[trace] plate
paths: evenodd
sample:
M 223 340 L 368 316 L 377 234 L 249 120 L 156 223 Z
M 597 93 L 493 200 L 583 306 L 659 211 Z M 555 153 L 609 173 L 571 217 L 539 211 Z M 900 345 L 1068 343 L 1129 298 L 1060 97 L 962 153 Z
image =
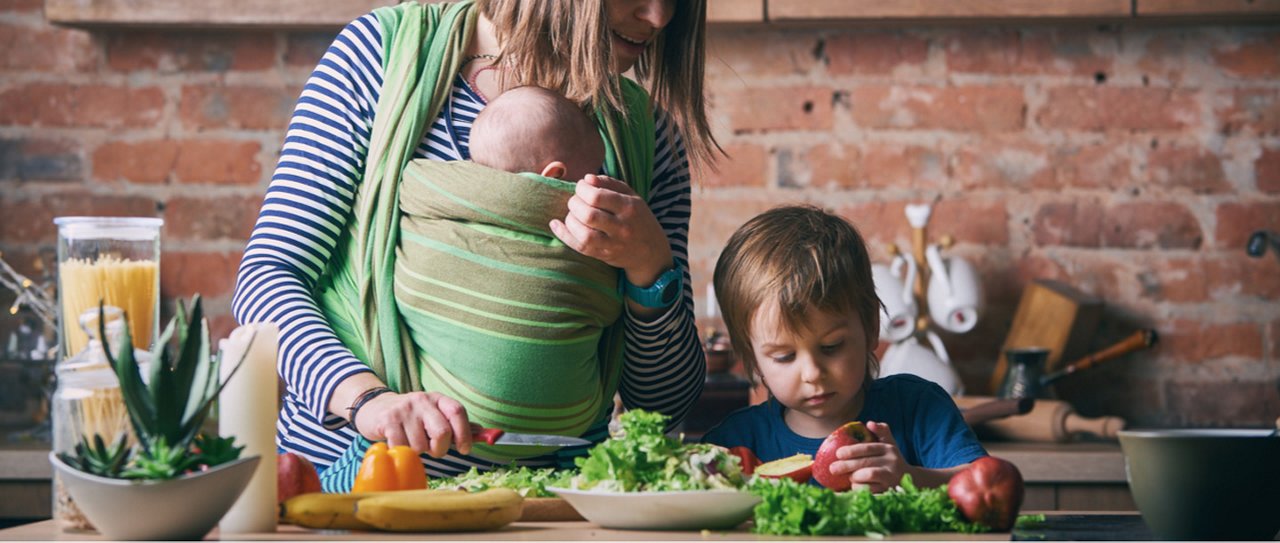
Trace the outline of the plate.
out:
M 750 518 L 754 507 L 762 499 L 746 491 L 725 490 L 647 492 L 611 492 L 557 488 L 547 488 L 564 498 L 587 520 L 605 528 L 655 530 L 716 530 L 733 528 Z

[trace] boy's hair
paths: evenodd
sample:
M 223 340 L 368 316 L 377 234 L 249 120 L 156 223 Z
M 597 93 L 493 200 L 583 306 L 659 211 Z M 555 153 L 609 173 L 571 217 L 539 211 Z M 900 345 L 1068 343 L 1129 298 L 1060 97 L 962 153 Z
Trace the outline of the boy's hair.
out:
M 567 169 L 566 180 L 575 181 L 589 173 L 598 173 L 604 161 L 605 148 L 596 122 L 574 103 L 553 91 L 532 86 L 511 89 L 503 93 L 482 109 L 473 124 L 470 142 L 470 148 L 473 161 L 500 170 L 512 172 L 540 172 L 548 163 L 559 160 L 565 163 Z
M 808 311 L 819 310 L 837 315 L 858 314 L 867 340 L 868 374 L 874 378 L 879 368 L 874 353 L 878 343 L 879 317 L 882 305 L 876 293 L 871 270 L 871 262 L 865 242 L 854 226 L 845 219 L 813 206 L 797 205 L 776 208 L 765 212 L 748 221 L 731 236 L 715 267 L 713 282 L 729 337 L 749 379 L 756 383 L 758 372 L 750 335 L 751 320 L 758 308 L 773 298 L 779 303 L 782 324 L 791 333 L 805 325 Z

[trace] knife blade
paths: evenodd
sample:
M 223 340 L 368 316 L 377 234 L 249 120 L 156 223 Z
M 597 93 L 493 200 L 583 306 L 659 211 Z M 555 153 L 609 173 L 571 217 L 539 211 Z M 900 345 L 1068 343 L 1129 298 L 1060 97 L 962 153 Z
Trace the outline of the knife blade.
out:
M 507 432 L 500 429 L 484 427 L 477 424 L 472 424 L 471 429 L 473 440 L 491 445 L 513 445 L 570 446 L 591 445 L 590 441 L 582 438 L 547 434 L 538 434 Z

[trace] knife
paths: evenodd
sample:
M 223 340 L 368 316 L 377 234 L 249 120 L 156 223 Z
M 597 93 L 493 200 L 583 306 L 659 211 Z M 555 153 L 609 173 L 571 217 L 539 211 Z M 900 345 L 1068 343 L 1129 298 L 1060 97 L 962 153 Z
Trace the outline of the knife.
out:
M 477 424 L 471 424 L 471 429 L 473 440 L 491 445 L 531 445 L 554 446 L 576 446 L 591 445 L 591 441 L 582 438 L 547 434 L 536 434 L 508 432 L 499 429 L 483 427 Z

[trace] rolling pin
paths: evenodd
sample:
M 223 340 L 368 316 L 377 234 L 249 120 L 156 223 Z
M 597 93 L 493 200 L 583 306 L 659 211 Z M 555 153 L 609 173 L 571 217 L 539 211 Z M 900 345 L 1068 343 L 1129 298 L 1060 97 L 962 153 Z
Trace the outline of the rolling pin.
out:
M 1119 431 L 1124 429 L 1125 421 L 1118 417 L 1111 416 L 1092 418 L 1079 416 L 1070 404 L 1060 400 L 1036 399 L 1033 407 L 1028 414 L 1011 416 L 985 422 L 977 428 L 981 433 L 1006 440 L 1061 443 L 1072 440 L 1077 433 L 1088 433 L 1107 439 L 1115 439 Z M 953 398 L 961 410 L 989 402 L 996 398 L 977 396 L 957 396 Z

